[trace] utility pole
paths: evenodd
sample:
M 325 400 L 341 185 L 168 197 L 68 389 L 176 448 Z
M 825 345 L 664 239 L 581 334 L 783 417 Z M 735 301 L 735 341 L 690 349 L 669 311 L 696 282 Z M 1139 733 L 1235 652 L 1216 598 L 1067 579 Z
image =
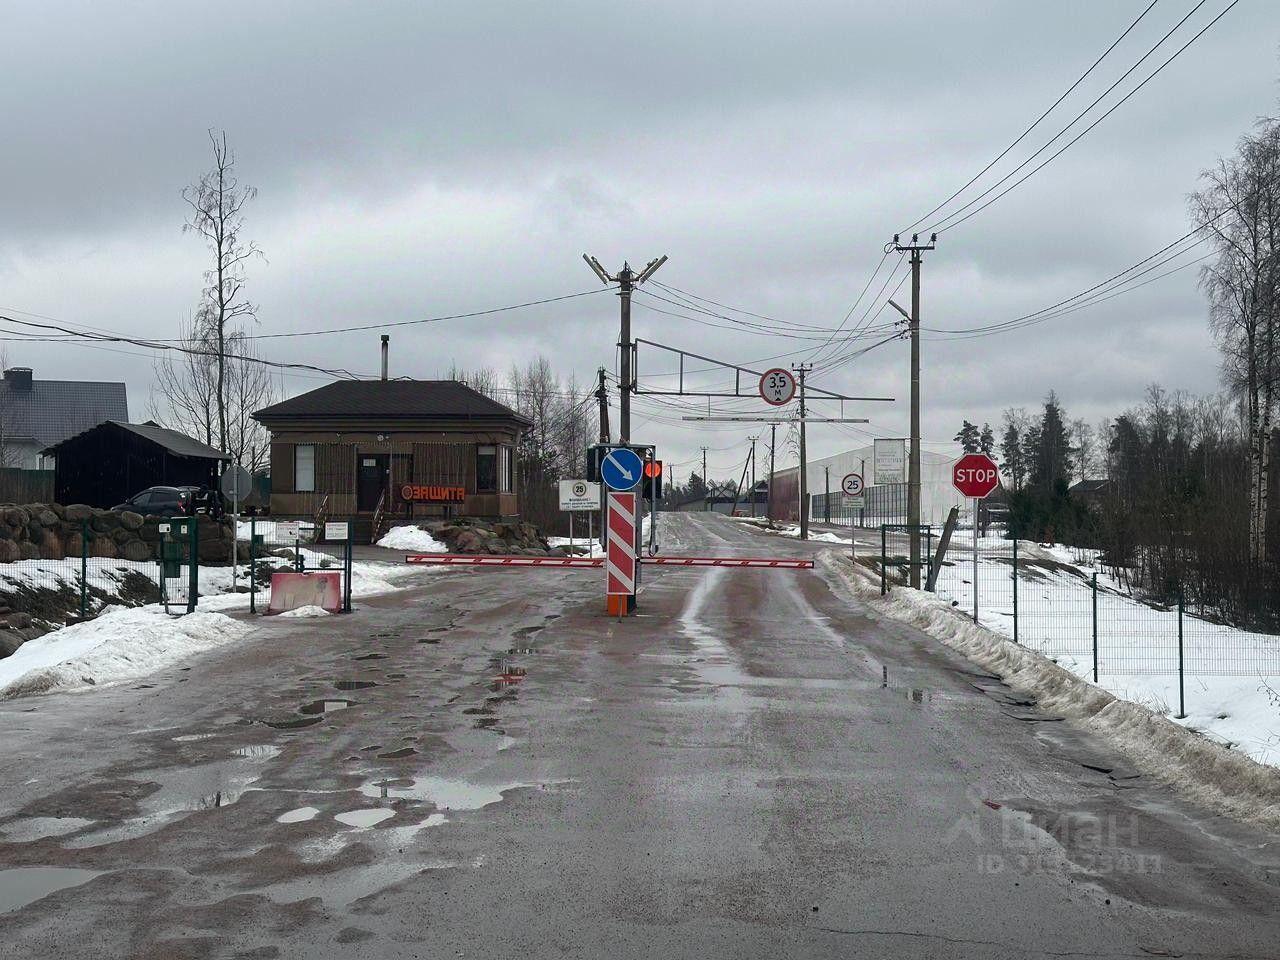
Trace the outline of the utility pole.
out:
M 630 397 L 635 388 L 633 364 L 634 348 L 631 337 L 631 295 L 634 288 L 649 279 L 667 259 L 666 254 L 649 262 L 639 274 L 635 274 L 627 261 L 616 275 L 609 275 L 595 258 L 583 253 L 583 259 L 604 284 L 618 283 L 618 295 L 620 299 L 620 336 L 618 345 L 620 350 L 620 419 L 619 442 L 626 445 L 630 440 Z
M 704 513 L 710 508 L 710 486 L 707 475 L 707 466 L 706 462 L 707 446 L 701 447 L 702 459 L 702 480 L 704 487 Z
M 829 465 L 824 465 L 824 518 L 826 523 L 830 523 L 830 469 Z
M 772 511 L 772 501 L 774 493 L 774 472 L 777 423 L 771 423 L 770 426 L 771 433 L 769 451 L 769 483 L 767 495 L 766 510 L 766 516 L 771 519 Z
M 598 369 L 599 384 L 595 395 L 598 401 L 599 413 L 599 443 L 608 444 L 610 440 L 609 417 L 606 382 L 606 369 L 602 367 Z
M 910 445 L 908 479 L 908 522 L 910 541 L 910 586 L 916 589 L 920 588 L 921 554 L 920 520 L 921 516 L 920 399 L 920 343 L 919 332 L 921 317 L 920 278 L 923 252 L 936 249 L 936 232 L 927 244 L 919 243 L 919 234 L 913 234 L 909 244 L 900 244 L 898 235 L 894 236 L 893 245 L 897 251 L 910 253 L 912 296 L 911 310 L 908 317 L 911 346 Z
M 758 437 L 749 437 L 751 444 L 751 485 L 750 489 L 751 503 L 751 517 L 756 518 L 756 491 L 756 444 Z
M 809 526 L 808 509 L 806 427 L 806 405 L 805 382 L 806 373 L 812 368 L 812 364 L 792 364 L 792 369 L 797 372 L 800 422 L 799 470 L 800 506 L 800 538 L 807 541 Z

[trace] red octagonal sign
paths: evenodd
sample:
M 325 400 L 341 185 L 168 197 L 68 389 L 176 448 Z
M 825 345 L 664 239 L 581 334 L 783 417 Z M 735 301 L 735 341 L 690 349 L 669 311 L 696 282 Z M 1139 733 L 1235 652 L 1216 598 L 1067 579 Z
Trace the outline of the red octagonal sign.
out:
M 966 454 L 953 466 L 953 485 L 965 498 L 986 498 L 999 484 L 999 474 L 997 465 L 992 459 L 984 454 Z

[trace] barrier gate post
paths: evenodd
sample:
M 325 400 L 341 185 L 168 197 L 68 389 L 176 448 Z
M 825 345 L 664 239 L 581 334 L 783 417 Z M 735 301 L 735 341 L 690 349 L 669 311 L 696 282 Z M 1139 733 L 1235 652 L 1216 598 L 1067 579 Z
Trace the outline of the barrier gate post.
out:
M 634 491 L 625 492 L 610 490 L 606 498 L 606 556 L 605 560 L 606 582 L 606 609 L 608 614 L 620 617 L 628 613 L 636 586 L 636 517 L 637 495 Z

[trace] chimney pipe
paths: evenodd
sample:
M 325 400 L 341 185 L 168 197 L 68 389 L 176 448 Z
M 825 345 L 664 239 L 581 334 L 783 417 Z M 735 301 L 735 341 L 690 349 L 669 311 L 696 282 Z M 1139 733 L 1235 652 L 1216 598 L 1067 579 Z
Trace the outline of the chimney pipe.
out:
M 385 382 L 388 378 L 388 363 L 389 335 L 381 335 L 381 379 Z

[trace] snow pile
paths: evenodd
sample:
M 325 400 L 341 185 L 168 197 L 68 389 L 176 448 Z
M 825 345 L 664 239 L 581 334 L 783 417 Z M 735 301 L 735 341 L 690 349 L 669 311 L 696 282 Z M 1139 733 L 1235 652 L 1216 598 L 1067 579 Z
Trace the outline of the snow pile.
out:
M 312 618 L 325 617 L 330 615 L 329 611 L 317 605 L 312 604 L 298 607 L 291 610 L 281 612 L 278 616 L 282 617 L 301 618 Z
M 428 532 L 416 526 L 399 526 L 393 528 L 377 542 L 377 546 L 395 550 L 401 550 L 419 553 L 448 553 L 447 545 L 437 540 Z
M 879 595 L 879 575 L 832 553 L 818 560 L 830 580 L 836 575 L 864 605 L 918 628 L 995 674 L 1014 689 L 1034 695 L 1042 709 L 1078 722 L 1081 726 L 1107 739 L 1143 772 L 1164 781 L 1193 800 L 1218 811 L 1272 828 L 1280 827 L 1280 771 L 1212 741 L 1139 704 L 1122 700 L 1036 653 L 972 622 L 943 598 L 897 586 L 886 598 Z
M 173 618 L 155 605 L 137 608 L 109 607 L 94 620 L 79 623 L 26 642 L 11 656 L 0 661 L 0 699 L 58 689 L 74 689 L 135 679 L 196 654 L 243 638 L 253 628 L 219 613 L 198 613 Z

